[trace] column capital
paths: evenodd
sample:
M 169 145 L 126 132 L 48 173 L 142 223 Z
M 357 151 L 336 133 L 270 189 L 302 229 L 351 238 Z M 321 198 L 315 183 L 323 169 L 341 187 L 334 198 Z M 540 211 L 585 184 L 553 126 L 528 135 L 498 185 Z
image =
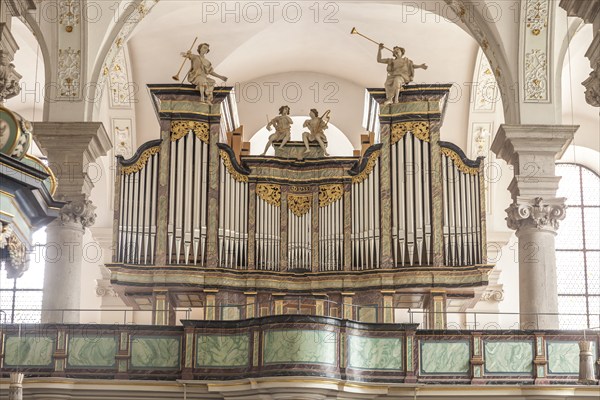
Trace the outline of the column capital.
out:
M 61 225 L 72 224 L 81 225 L 82 229 L 89 228 L 95 223 L 96 213 L 95 214 L 96 206 L 89 200 L 88 200 L 83 196 L 78 196 L 80 197 L 70 201 L 61 209 L 59 214 Z M 65 199 L 63 200 L 67 201 L 70 199 Z
M 57 193 L 68 198 L 75 197 L 82 193 L 89 197 L 93 184 L 88 175 L 88 164 L 94 162 L 100 157 L 106 155 L 113 146 L 101 122 L 34 122 L 35 141 L 48 158 L 50 167 L 58 178 L 58 188 Z
M 517 231 L 517 236 L 522 229 L 535 229 L 548 231 L 554 233 L 558 230 L 559 222 L 565 218 L 565 213 L 566 207 L 565 202 L 566 198 L 551 198 L 545 199 L 538 197 L 532 199 L 528 198 L 518 197 L 515 202 L 506 209 L 507 217 L 506 219 L 508 227 Z

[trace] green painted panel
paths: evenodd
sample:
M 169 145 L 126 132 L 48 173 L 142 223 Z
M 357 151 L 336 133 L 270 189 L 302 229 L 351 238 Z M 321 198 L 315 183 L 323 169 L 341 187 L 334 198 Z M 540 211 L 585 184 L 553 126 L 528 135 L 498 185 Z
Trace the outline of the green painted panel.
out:
M 54 338 L 49 336 L 45 337 L 33 336 L 35 337 L 23 337 L 11 336 L 6 338 L 5 345 L 5 350 L 4 365 L 8 367 L 13 366 L 37 366 L 41 367 L 52 366 L 53 361 L 52 356 L 54 351 L 55 343 Z
M 402 338 L 371 338 L 351 335 L 349 338 L 349 347 L 348 351 L 349 357 L 349 366 L 353 368 L 366 369 L 403 370 L 402 354 Z
M 243 367 L 249 365 L 249 337 L 246 335 L 225 335 L 221 336 L 213 335 L 199 335 L 197 338 L 197 367 Z
M 420 375 L 427 375 L 452 374 L 466 374 L 469 372 L 470 360 L 470 347 L 468 341 L 446 341 L 420 340 Z
M 73 336 L 69 339 L 67 365 L 69 367 L 113 367 L 116 365 L 115 358 L 117 351 L 117 341 L 115 337 L 96 337 L 92 338 L 81 336 Z
M 514 341 L 508 342 L 488 341 L 484 341 L 484 349 L 485 373 L 518 374 L 533 374 L 533 341 Z
M 263 352 L 263 358 L 264 364 L 283 363 L 306 363 L 337 364 L 337 334 L 333 332 L 310 330 L 287 330 L 283 331 L 269 331 L 264 333 Z
M 180 364 L 181 344 L 180 338 L 152 337 L 136 337 L 131 344 L 131 366 L 135 368 L 179 368 Z
M 579 372 L 579 356 L 580 352 L 578 343 L 575 341 L 547 341 L 548 369 L 548 374 L 568 374 L 577 375 Z M 592 354 L 596 354 L 595 342 L 592 342 Z M 595 360 L 598 357 L 594 357 Z

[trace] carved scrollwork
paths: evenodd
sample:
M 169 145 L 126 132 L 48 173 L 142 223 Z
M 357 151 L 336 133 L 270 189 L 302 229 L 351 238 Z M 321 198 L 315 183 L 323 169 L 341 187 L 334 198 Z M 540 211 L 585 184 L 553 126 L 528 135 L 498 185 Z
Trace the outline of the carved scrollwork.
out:
M 297 216 L 301 217 L 307 213 L 311 209 L 312 199 L 312 195 L 293 195 L 289 194 L 288 197 L 288 207 L 291 212 Z
M 333 184 L 329 185 L 324 185 L 319 187 L 319 207 L 325 207 L 341 199 L 344 193 L 344 188 L 342 184 Z
M 210 142 L 209 141 L 209 124 L 201 122 L 193 121 L 174 121 L 171 126 L 171 141 L 175 141 L 185 136 L 191 131 L 201 140 L 206 143 Z
M 233 167 L 232 162 L 227 152 L 223 150 L 220 150 L 219 153 L 223 161 L 223 163 L 227 170 L 237 182 L 248 182 L 248 176 L 240 173 Z
M 458 170 L 466 174 L 474 175 L 478 175 L 480 169 L 476 167 L 471 167 L 465 164 L 460 155 L 451 149 L 445 147 L 441 147 L 441 152 L 453 161 L 454 165 L 456 166 Z
M 142 153 L 137 161 L 133 165 L 122 168 L 121 173 L 124 175 L 135 173 L 141 170 L 147 163 L 149 159 L 152 155 L 157 154 L 160 150 L 160 146 L 156 146 L 146 150 Z
M 68 202 L 60 211 L 60 220 L 63 225 L 69 223 L 81 224 L 84 229 L 92 226 L 95 222 L 96 215 L 95 211 L 96 207 L 90 200 L 83 199 L 79 199 Z
M 425 121 L 415 121 L 413 122 L 403 122 L 397 123 L 392 125 L 392 130 L 391 143 L 392 145 L 399 141 L 405 136 L 407 132 L 411 132 L 414 136 L 423 141 L 429 142 L 430 138 L 430 124 Z
M 518 198 L 516 202 L 512 204 L 506 209 L 507 215 L 507 224 L 510 229 L 518 230 L 524 228 L 546 229 L 556 231 L 559 227 L 559 221 L 565 218 L 566 211 L 565 198 L 555 198 L 545 201 L 540 197 L 532 199 L 526 199 Z
M 488 290 L 483 293 L 481 297 L 482 302 L 483 301 L 492 302 L 499 302 L 503 300 L 504 298 L 504 293 L 502 289 L 495 289 L 493 290 Z
M 600 61 L 596 63 L 595 68 L 590 74 L 586 80 L 581 83 L 586 89 L 585 94 L 585 98 L 587 103 L 595 107 L 600 107 Z
M 370 156 L 364 169 L 357 175 L 352 178 L 352 182 L 355 183 L 359 183 L 365 180 L 373 170 L 377 162 L 378 158 L 380 154 L 380 150 L 378 150 L 373 152 Z
M 281 203 L 281 192 L 280 185 L 264 184 L 257 184 L 256 189 L 256 194 L 264 201 L 272 205 L 279 207 Z
M 5 267 L 8 279 L 20 278 L 28 268 L 27 257 L 27 248 L 12 230 L 9 225 L 3 225 L 2 229 L 4 237 L 0 242 L 0 248 L 6 248 L 8 255 L 8 259 L 5 260 Z

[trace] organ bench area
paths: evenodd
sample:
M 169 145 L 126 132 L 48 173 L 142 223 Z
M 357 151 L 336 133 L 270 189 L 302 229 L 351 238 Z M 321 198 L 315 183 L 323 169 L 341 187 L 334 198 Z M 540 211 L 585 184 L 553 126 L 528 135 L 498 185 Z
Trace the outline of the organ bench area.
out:
M 114 214 L 114 261 L 109 266 L 114 287 L 127 304 L 139 310 L 153 310 L 153 324 L 176 324 L 176 309 L 191 309 L 194 318 L 209 320 L 236 320 L 284 314 L 303 314 L 379 323 L 400 322 L 409 307 L 426 310 L 422 328 L 437 329 L 446 327 L 446 308 L 450 301 L 472 301 L 486 286 L 491 265 L 486 264 L 485 207 L 482 159 L 469 160 L 457 146 L 439 140 L 450 85 L 408 85 L 397 104 L 379 107 L 385 96 L 382 89 L 368 89 L 365 120 L 374 140 L 361 156 L 302 159 L 245 155 L 234 133 L 239 133 L 235 98 L 231 88 L 219 89 L 213 106 L 201 103 L 198 91 L 189 85 L 149 85 L 161 128 L 160 139 L 144 143 L 130 160 L 118 159 Z

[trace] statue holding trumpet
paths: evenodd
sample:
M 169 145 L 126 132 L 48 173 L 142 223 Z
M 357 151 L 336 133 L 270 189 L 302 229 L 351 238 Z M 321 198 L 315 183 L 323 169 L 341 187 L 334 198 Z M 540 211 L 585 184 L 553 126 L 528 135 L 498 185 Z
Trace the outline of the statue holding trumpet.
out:
M 191 61 L 191 67 L 187 75 L 187 79 L 190 83 L 195 84 L 201 95 L 201 101 L 210 104 L 213 102 L 213 93 L 216 82 L 211 76 L 217 77 L 223 81 L 226 82 L 228 78 L 215 72 L 210 61 L 205 56 L 210 51 L 208 43 L 201 43 L 197 48 L 198 55 L 192 54 L 191 50 L 196 43 L 197 37 L 190 50 L 180 55 Z M 179 74 L 185 63 L 185 60 L 178 73 L 172 78 L 179 81 Z
M 385 82 L 386 99 L 383 105 L 386 105 L 398 102 L 400 93 L 403 88 L 403 86 L 413 81 L 414 77 L 414 70 L 418 68 L 425 69 L 429 67 L 425 64 L 415 65 L 411 59 L 404 57 L 405 51 L 403 47 L 396 46 L 391 49 L 387 48 L 383 43 L 379 43 L 358 32 L 356 28 L 352 28 L 351 34 L 357 34 L 378 45 L 377 62 L 382 63 L 387 65 L 387 78 Z M 382 49 L 387 49 L 393 53 L 393 58 L 382 58 Z

